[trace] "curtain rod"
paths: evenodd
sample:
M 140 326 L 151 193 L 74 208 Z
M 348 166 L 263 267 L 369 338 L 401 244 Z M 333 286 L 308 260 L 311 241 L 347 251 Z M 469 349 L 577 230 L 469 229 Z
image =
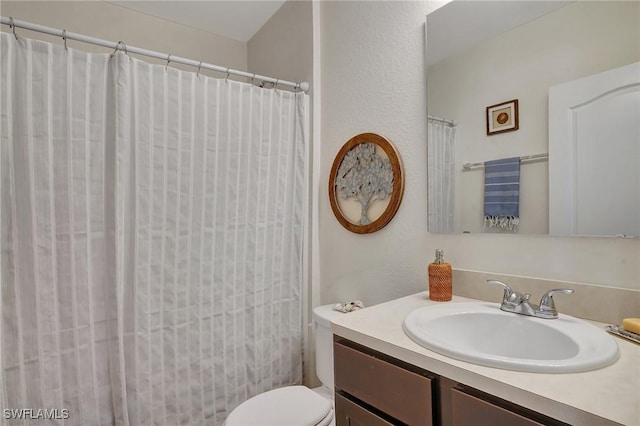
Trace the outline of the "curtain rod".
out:
M 537 154 L 522 156 L 520 158 L 521 161 L 540 159 L 544 159 L 548 158 L 548 153 L 543 153 L 541 154 Z M 476 163 L 464 163 L 463 166 L 463 171 L 469 171 L 471 168 L 476 167 L 480 167 L 480 166 L 484 167 L 484 162 L 478 162 Z
M 450 127 L 456 127 L 457 123 L 453 120 L 450 120 L 430 115 L 427 115 L 428 120 L 439 122 L 446 125 Z
M 274 87 L 278 85 L 284 85 L 307 92 L 309 89 L 309 82 L 293 82 L 260 75 L 243 71 L 223 67 L 168 54 L 127 45 L 121 41 L 115 42 L 53 28 L 37 24 L 24 21 L 16 20 L 10 17 L 0 16 L 0 23 L 10 26 L 16 36 L 15 28 L 21 28 L 60 37 L 64 39 L 69 39 L 113 49 L 116 50 L 120 49 L 126 53 L 132 53 L 154 58 L 182 64 L 192 66 L 198 69 L 205 69 L 237 76 L 260 80 L 274 84 Z

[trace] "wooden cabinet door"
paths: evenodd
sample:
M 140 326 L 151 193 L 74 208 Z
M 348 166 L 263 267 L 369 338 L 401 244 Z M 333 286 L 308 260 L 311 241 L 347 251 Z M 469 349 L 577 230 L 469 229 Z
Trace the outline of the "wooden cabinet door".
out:
M 393 426 L 393 424 L 391 423 L 342 396 L 339 394 L 335 394 L 335 406 L 336 426 Z
M 498 425 L 521 426 L 542 426 L 550 424 L 557 424 L 556 422 L 552 423 L 542 423 L 514 412 L 472 395 L 466 393 L 454 387 L 451 391 L 452 421 L 452 426 L 494 426 Z
M 377 357 L 341 343 L 334 343 L 334 358 L 335 388 L 377 409 L 404 424 L 415 426 L 431 426 L 433 422 L 432 401 L 432 379 Z

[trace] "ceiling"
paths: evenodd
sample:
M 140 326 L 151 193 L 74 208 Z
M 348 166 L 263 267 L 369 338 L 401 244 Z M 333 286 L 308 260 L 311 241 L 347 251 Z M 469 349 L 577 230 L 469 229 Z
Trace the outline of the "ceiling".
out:
M 286 0 L 235 0 L 165 1 L 146 1 L 109 1 L 112 3 L 159 18 L 226 37 L 243 42 L 247 42 L 275 13 Z
M 432 64 L 483 40 L 487 40 L 565 5 L 571 2 L 565 1 L 509 1 L 452 1 L 428 15 L 427 38 L 437 42 L 429 44 L 428 63 Z M 247 42 L 278 10 L 286 0 L 140 0 L 136 1 L 109 1 L 112 3 L 159 18 L 243 42 Z

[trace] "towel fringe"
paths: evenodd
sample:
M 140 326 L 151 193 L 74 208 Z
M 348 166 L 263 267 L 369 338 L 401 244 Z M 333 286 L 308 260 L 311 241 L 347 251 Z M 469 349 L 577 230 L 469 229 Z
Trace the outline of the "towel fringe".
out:
M 517 231 L 517 227 L 519 224 L 519 217 L 513 216 L 492 216 L 486 215 L 484 219 L 484 226 L 491 228 L 499 228 L 505 230 L 513 231 Z

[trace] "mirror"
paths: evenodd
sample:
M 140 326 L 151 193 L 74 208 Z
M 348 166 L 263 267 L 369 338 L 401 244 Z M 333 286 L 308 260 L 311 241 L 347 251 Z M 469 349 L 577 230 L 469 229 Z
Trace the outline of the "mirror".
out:
M 609 102 L 613 92 L 622 95 L 616 107 L 607 110 L 630 112 L 631 119 L 625 122 L 631 129 L 623 136 L 610 133 L 622 125 L 608 114 L 575 114 L 584 105 L 564 103 L 564 110 L 550 107 L 550 93 L 568 91 L 562 88 L 582 79 L 627 67 L 640 61 L 640 3 L 623 1 L 540 2 L 536 1 L 465 1 L 455 0 L 427 15 L 427 106 L 429 118 L 428 147 L 428 232 L 545 234 L 640 236 L 640 124 L 637 119 L 640 102 L 640 82 L 629 83 L 621 90 L 605 91 L 595 97 Z M 515 187 L 503 187 L 502 198 L 485 197 L 485 161 L 521 158 Z M 512 203 L 517 200 L 517 211 L 506 221 L 485 220 L 485 202 Z M 584 130 L 559 136 L 556 123 L 550 127 L 550 121 L 561 119 L 573 126 L 571 120 L 591 121 L 586 133 L 601 135 L 584 142 L 581 137 Z M 502 132 L 489 132 L 490 124 L 509 130 Z M 515 130 L 508 120 L 516 118 L 518 122 Z M 504 109 L 517 99 L 516 109 Z M 587 226 L 588 221 L 608 226 Z M 630 184 L 621 191 L 623 181 Z

